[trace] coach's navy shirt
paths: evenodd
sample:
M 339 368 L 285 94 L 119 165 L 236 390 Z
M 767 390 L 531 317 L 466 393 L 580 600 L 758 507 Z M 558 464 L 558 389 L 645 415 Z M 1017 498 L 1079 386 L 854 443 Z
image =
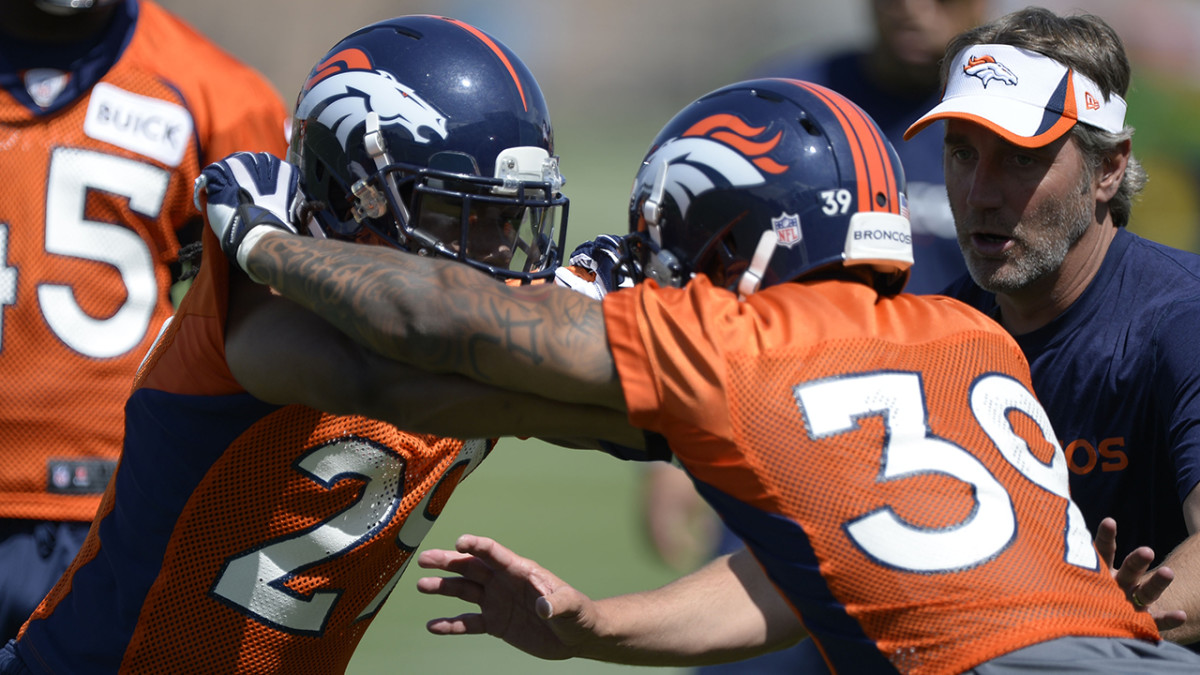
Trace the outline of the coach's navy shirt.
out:
M 1130 550 L 1142 545 L 1153 546 L 1158 562 L 1187 536 L 1181 502 L 1200 481 L 1200 256 L 1146 240 L 1120 228 L 1095 279 L 1075 303 L 1045 327 L 1016 338 L 1029 361 L 1035 392 L 1045 407 L 1068 460 L 1071 492 L 1093 532 L 1103 517 L 1115 517 L 1118 527 L 1118 564 Z M 994 295 L 979 288 L 966 276 L 950 287 L 947 293 L 996 318 L 999 314 Z

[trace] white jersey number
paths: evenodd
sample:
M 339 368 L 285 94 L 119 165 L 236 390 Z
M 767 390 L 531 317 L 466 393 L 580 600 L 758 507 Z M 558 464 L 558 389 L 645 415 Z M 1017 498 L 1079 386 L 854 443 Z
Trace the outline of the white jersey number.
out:
M 133 211 L 152 219 L 159 217 L 169 184 L 170 174 L 166 170 L 134 160 L 76 148 L 57 148 L 51 156 L 46 195 L 45 252 L 52 254 L 109 264 L 119 272 L 126 291 L 126 300 L 113 315 L 105 318 L 93 318 L 80 307 L 71 285 L 39 282 L 37 289 L 38 302 L 46 323 L 61 341 L 75 351 L 92 358 L 114 358 L 133 349 L 145 338 L 159 296 L 153 255 L 147 243 L 134 231 L 113 223 L 90 221 L 84 218 L 86 198 L 89 190 L 100 190 L 127 198 Z M 8 226 L 0 224 L 0 309 L 16 302 L 17 269 L 7 266 Z M 3 318 L 0 310 L 0 349 L 3 345 Z
M 1008 546 L 1016 535 L 1017 523 L 1010 494 L 981 461 L 960 446 L 929 434 L 922 382 L 918 374 L 897 372 L 858 375 L 802 384 L 793 389 L 813 440 L 858 429 L 858 419 L 882 415 L 886 426 L 886 442 L 882 451 L 879 481 L 901 480 L 912 476 L 936 473 L 950 476 L 970 485 L 977 505 L 962 521 L 945 528 L 922 528 L 903 520 L 891 507 L 882 507 L 848 523 L 845 529 L 852 541 L 867 555 L 884 565 L 919 573 L 951 572 L 977 566 L 995 557 Z M 970 397 L 971 413 L 1007 461 L 1032 483 L 1063 499 L 1068 524 L 1064 536 L 1065 558 L 1071 565 L 1098 570 L 1098 559 L 1079 509 L 1069 498 L 1067 464 L 1042 407 L 1025 387 L 1005 375 L 986 375 L 975 382 Z M 1008 414 L 1013 411 L 1026 415 L 1036 423 L 1047 443 L 1054 447 L 1053 459 L 1048 465 L 1040 461 L 1009 423 Z
M 321 635 L 343 589 L 318 590 L 306 596 L 289 589 L 284 583 L 327 560 L 332 560 L 370 540 L 391 524 L 404 496 L 406 460 L 384 446 L 361 438 L 346 438 L 320 446 L 307 453 L 297 465 L 301 472 L 318 484 L 329 489 L 342 480 L 358 480 L 365 484 L 359 497 L 353 504 L 308 530 L 286 536 L 229 558 L 211 591 L 262 622 L 288 632 Z M 440 481 L 410 514 L 398 534 L 396 544 L 405 557 L 404 563 L 355 620 L 374 614 L 395 585 L 419 543 L 437 518 L 427 510 L 431 495 L 438 492 Z M 486 455 L 484 440 L 465 441 L 456 460 L 443 477 L 454 474 L 455 468 L 466 461 L 463 477 Z

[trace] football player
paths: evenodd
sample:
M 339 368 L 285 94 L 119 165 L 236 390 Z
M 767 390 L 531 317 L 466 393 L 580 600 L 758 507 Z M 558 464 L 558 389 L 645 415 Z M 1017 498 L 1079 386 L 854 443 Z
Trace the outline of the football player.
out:
M 151 0 L 6 0 L 0 13 L 0 252 L 0 429 L 5 443 L 0 459 L 0 641 L 11 639 L 74 557 L 96 512 L 120 452 L 125 400 L 138 364 L 173 308 L 172 285 L 180 279 L 180 247 L 198 242 L 203 223 L 191 200 L 192 183 L 203 167 L 237 150 L 285 152 L 286 106 L 265 79 Z
M 206 228 L 199 274 L 142 365 L 128 399 L 123 454 L 80 555 L 1 656 L 17 672 L 322 673 L 343 672 L 357 644 L 456 485 L 488 454 L 492 443 L 465 427 L 456 439 L 408 433 L 393 424 L 399 410 L 469 421 L 489 400 L 472 381 L 429 382 L 425 373 L 382 358 L 351 342 L 324 321 L 251 280 L 227 262 L 212 231 Z M 298 171 L 266 154 L 239 153 L 204 170 L 196 186 L 198 205 L 213 223 L 253 221 L 266 208 L 303 215 L 307 233 L 317 236 L 399 247 L 412 254 L 449 259 L 480 277 L 522 281 L 552 276 L 562 244 L 559 217 L 565 210 L 550 118 L 538 83 L 515 53 L 474 26 L 439 16 L 407 16 L 372 24 L 344 38 L 316 64 L 297 98 L 289 149 Z M 452 391 L 455 403 L 434 409 L 423 401 Z
M 460 265 L 391 250 L 294 236 L 281 210 L 272 218 L 227 221 L 220 233 L 227 255 L 245 270 L 389 358 L 524 396 L 507 409 L 479 409 L 473 431 L 548 436 L 563 431 L 535 413 L 540 399 L 575 410 L 574 436 L 611 436 L 613 412 L 665 442 L 699 489 L 749 549 L 708 572 L 710 583 L 665 588 L 657 604 L 616 600 L 591 613 L 577 601 L 557 624 L 543 622 L 559 581 L 531 564 L 489 565 L 485 543 L 425 558 L 430 566 L 464 573 L 456 580 L 423 582 L 424 590 L 483 603 L 483 613 L 431 622 L 434 633 L 490 632 L 547 659 L 577 656 L 616 662 L 684 665 L 746 656 L 811 634 L 836 672 L 960 673 L 987 664 L 1013 669 L 1101 663 L 1096 672 L 1149 667 L 1157 672 L 1194 672 L 1200 661 L 1188 651 L 1160 640 L 1153 616 L 1135 609 L 1100 557 L 1068 492 L 1066 459 L 1031 388 L 1028 368 L 1013 338 L 987 317 L 948 297 L 900 294 L 912 261 L 903 172 L 894 151 L 869 116 L 830 89 L 796 80 L 755 80 L 723 87 L 686 106 L 656 137 L 634 181 L 629 220 L 640 236 L 634 254 L 650 281 L 611 293 L 600 301 L 550 285 L 507 288 Z M 452 431 L 429 419 L 412 422 L 426 431 Z

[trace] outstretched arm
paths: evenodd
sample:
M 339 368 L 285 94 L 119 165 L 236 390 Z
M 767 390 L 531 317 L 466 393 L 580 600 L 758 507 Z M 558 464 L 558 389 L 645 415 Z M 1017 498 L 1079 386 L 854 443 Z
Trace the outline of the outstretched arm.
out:
M 264 279 L 235 273 L 231 277 L 229 322 L 225 337 L 226 359 L 239 383 L 258 398 L 275 403 L 299 403 L 336 413 L 355 413 L 390 421 L 404 429 L 460 437 L 510 435 L 564 437 L 575 433 L 639 447 L 642 435 L 629 428 L 620 406 L 598 406 L 590 399 L 581 403 L 547 397 L 539 386 L 513 392 L 490 377 L 477 359 L 500 358 L 501 350 L 462 348 L 456 354 L 468 354 L 453 367 L 398 348 L 378 332 L 372 334 L 384 349 L 374 350 L 351 329 L 344 333 L 300 305 L 251 282 Z M 225 254 L 243 268 L 255 242 L 297 231 L 289 222 L 299 202 L 296 174 L 290 165 L 266 154 L 238 153 L 205 168 L 197 182 L 196 199 Z M 387 313 L 379 324 L 369 320 L 354 322 L 354 311 L 387 310 L 360 293 L 374 290 L 369 275 L 377 253 L 392 253 L 382 258 L 381 283 L 390 284 L 392 267 L 418 257 L 362 245 L 343 245 L 296 236 L 301 249 L 333 247 L 346 255 L 335 260 L 299 256 L 318 280 L 331 282 L 329 288 L 314 284 L 320 294 L 308 304 L 347 320 L 346 324 L 380 332 L 401 319 Z M 483 294 L 503 286 L 480 274 L 465 277 Z M 414 304 L 436 316 L 442 311 L 439 295 Z M 423 294 L 427 285 L 415 278 L 408 286 Z M 404 331 L 420 344 L 424 334 L 420 331 Z M 418 311 L 408 318 L 431 326 Z M 453 345 L 448 339 L 444 355 L 454 359 Z M 413 359 L 435 371 L 414 367 Z M 450 272 L 470 270 L 456 264 Z M 567 298 L 582 297 L 562 289 Z M 604 345 L 602 327 L 597 345 Z
M 412 255 L 385 246 L 367 246 L 299 236 L 293 222 L 298 203 L 296 174 L 291 166 L 266 154 L 239 153 L 204 169 L 197 181 L 196 202 L 204 211 L 225 255 L 251 276 L 330 322 L 354 340 L 388 358 L 439 373 L 455 373 L 501 389 L 530 393 L 551 399 L 624 410 L 623 395 L 608 345 L 600 302 L 552 284 L 510 287 L 454 261 Z
M 455 373 L 504 389 L 527 392 L 554 399 L 624 410 L 624 401 L 605 333 L 601 303 L 553 284 L 513 287 L 503 285 L 475 270 L 450 261 L 412 255 L 394 249 L 307 238 L 276 230 L 259 237 L 245 256 L 247 272 L 331 323 L 354 339 L 382 355 L 435 372 Z
M 462 438 L 514 435 L 520 436 L 557 437 L 589 431 L 591 436 L 638 448 L 642 442 L 642 433 L 630 427 L 623 412 L 555 401 L 532 394 L 508 392 L 455 374 L 437 374 L 380 356 L 353 341 L 319 317 L 240 274 L 231 275 L 230 311 L 225 343 L 227 361 L 236 380 L 258 399 L 278 404 L 299 403 L 335 414 L 356 414 L 387 421 L 407 431 Z
M 600 600 L 590 599 L 532 560 L 524 559 L 491 539 L 464 534 L 457 542 L 455 551 L 427 550 L 418 557 L 419 566 L 454 573 L 456 578 L 425 577 L 417 581 L 422 593 L 451 596 L 479 605 L 479 612 L 432 620 L 426 625 L 431 632 L 444 635 L 489 633 L 532 655 L 546 659 L 584 658 L 632 665 L 685 666 L 735 661 L 793 644 L 806 635 L 798 619 L 746 550 L 718 558 L 699 570 L 659 589 Z

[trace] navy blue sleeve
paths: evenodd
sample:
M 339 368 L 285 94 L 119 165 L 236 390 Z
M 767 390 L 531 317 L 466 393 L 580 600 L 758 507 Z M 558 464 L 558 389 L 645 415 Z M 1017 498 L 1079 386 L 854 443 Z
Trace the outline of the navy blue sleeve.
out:
M 1165 418 L 1160 420 L 1167 432 L 1170 456 L 1175 465 L 1176 489 L 1181 503 L 1200 481 L 1200 338 L 1200 298 L 1171 303 L 1163 312 L 1154 331 L 1155 367 L 1153 389 L 1155 400 L 1154 409 Z

